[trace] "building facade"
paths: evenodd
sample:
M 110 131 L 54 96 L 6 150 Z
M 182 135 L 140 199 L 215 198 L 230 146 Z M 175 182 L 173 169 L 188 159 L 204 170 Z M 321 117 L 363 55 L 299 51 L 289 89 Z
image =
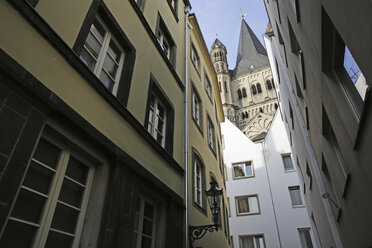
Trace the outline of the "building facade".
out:
M 218 79 L 221 97 L 226 118 L 233 122 L 245 134 L 252 140 L 260 140 L 264 138 L 269 128 L 278 105 L 276 93 L 274 89 L 274 82 L 272 78 L 269 62 L 266 51 L 256 36 L 246 22 L 242 18 L 236 65 L 233 70 L 228 70 L 227 55 L 227 49 L 217 38 L 210 48 L 210 54 L 214 64 Z
M 185 113 L 184 109 L 185 75 L 185 18 L 184 7 L 190 4 L 187 0 L 151 1 L 130 0 L 126 1 L 104 0 L 59 1 L 33 0 L 11 0 L 0 2 L 0 149 L 0 247 L 183 247 L 185 242 L 184 193 L 184 147 Z
M 283 120 L 278 112 L 274 117 L 273 122 L 264 140 L 259 143 L 254 143 L 243 134 L 238 128 L 228 121 L 222 124 L 222 133 L 224 137 L 224 155 L 227 171 L 226 175 L 230 212 L 231 237 L 234 247 L 247 248 L 282 247 L 319 247 L 317 235 L 311 227 L 299 181 L 294 164 L 289 143 L 285 133 Z
M 220 215 L 219 214 L 221 228 L 216 232 L 207 233 L 202 239 L 193 241 L 192 247 L 212 248 L 217 247 L 225 248 L 229 247 L 229 229 L 227 203 L 222 152 L 220 123 L 224 121 L 222 105 L 217 82 L 217 77 L 200 29 L 195 14 L 189 15 L 188 56 L 188 67 L 189 95 L 188 100 L 189 128 L 188 126 L 189 140 L 188 158 L 189 164 L 189 197 L 188 201 L 189 205 L 189 221 L 192 226 L 208 225 L 213 224 L 211 210 L 205 193 L 210 187 L 210 182 L 215 181 L 223 192 Z
M 286 122 L 286 132 L 291 144 L 295 163 L 302 179 L 303 190 L 311 221 L 311 225 L 318 233 L 322 247 L 370 247 L 372 243 L 370 232 L 372 196 L 371 185 L 372 171 L 369 167 L 370 163 L 369 156 L 371 152 L 370 142 L 372 135 L 370 88 L 372 77 L 372 71 L 370 70 L 372 49 L 371 20 L 372 5 L 364 1 L 328 1 L 318 0 L 309 2 L 301 1 L 264 1 L 271 24 L 268 29 L 266 43 L 271 50 L 270 62 L 276 82 L 281 113 Z

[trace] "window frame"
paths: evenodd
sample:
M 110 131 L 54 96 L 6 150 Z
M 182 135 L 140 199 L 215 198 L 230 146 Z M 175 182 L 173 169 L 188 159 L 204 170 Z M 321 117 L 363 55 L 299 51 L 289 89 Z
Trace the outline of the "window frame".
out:
M 216 144 L 215 139 L 216 141 L 215 134 L 215 129 L 212 121 L 208 114 L 207 116 L 207 139 L 209 148 L 215 153 L 216 148 Z
M 206 179 L 205 166 L 202 158 L 199 152 L 193 147 L 192 148 L 192 197 L 193 201 L 192 201 L 194 206 L 205 215 L 207 215 L 206 206 L 207 205 L 205 192 L 206 190 Z M 200 205 L 196 200 L 197 195 L 196 192 L 197 191 L 196 184 L 196 170 L 195 170 L 197 165 L 199 165 L 200 169 L 200 177 L 201 175 L 200 182 L 201 186 L 200 193 Z
M 310 238 L 311 243 L 311 247 L 308 247 L 306 244 L 306 248 L 312 248 L 314 247 L 313 240 L 311 233 L 311 228 L 309 227 L 307 228 L 299 228 L 297 229 L 299 237 L 300 243 L 301 243 L 301 247 L 303 247 L 302 245 L 301 232 L 306 231 L 307 231 Z M 307 241 L 306 239 L 305 242 Z
M 194 67 L 198 73 L 199 73 L 201 65 L 200 62 L 200 58 L 196 49 L 192 41 L 191 43 L 190 56 L 192 63 L 194 66 Z
M 164 149 L 171 155 L 173 154 L 173 147 L 174 125 L 174 108 L 171 102 L 152 74 L 151 73 L 148 91 L 146 109 L 146 113 L 144 123 L 144 127 L 147 133 L 151 136 L 153 141 L 158 145 Z M 164 142 L 164 146 L 158 143 L 156 139 L 154 139 L 153 133 L 148 131 L 148 126 L 150 114 L 150 110 L 151 98 L 153 95 L 156 96 L 164 107 L 166 114 L 166 120 L 164 124 L 165 126 L 165 136 L 163 136 Z
M 246 161 L 234 163 L 232 163 L 232 172 L 233 180 L 243 179 L 248 178 L 255 177 L 255 172 L 253 164 L 253 162 L 251 159 L 250 161 Z M 245 174 L 244 176 L 236 177 L 235 174 L 234 169 L 236 165 L 242 165 L 247 166 L 245 165 L 249 163 L 250 164 L 252 172 L 252 175 L 248 175 L 247 177 L 246 173 L 247 175 L 246 171 L 246 167 L 244 167 L 245 169 L 244 174 Z
M 192 86 L 191 103 L 192 114 L 192 118 L 194 122 L 198 128 L 201 133 L 203 133 L 202 129 L 203 123 L 203 110 L 202 106 L 203 106 L 200 96 L 197 91 L 195 86 L 193 84 Z M 199 106 L 199 120 L 196 120 L 195 117 L 195 103 L 194 101 L 196 98 Z
M 179 21 L 178 16 L 178 12 L 179 0 L 167 0 L 167 2 L 172 13 L 177 23 Z M 172 2 L 174 2 L 174 6 L 173 7 Z
M 205 84 L 205 91 L 211 102 L 213 104 L 212 100 L 213 90 L 211 82 L 208 77 L 206 73 L 205 75 L 205 80 L 204 78 Z
M 295 172 L 296 170 L 293 164 L 291 153 L 283 153 L 285 154 L 281 154 L 282 160 L 284 171 L 286 173 Z M 284 158 L 285 157 L 289 157 L 290 163 L 291 161 L 292 168 L 287 170 L 285 167 Z
M 137 239 L 133 241 L 135 242 L 136 248 L 141 248 L 142 241 L 141 237 L 145 235 L 147 237 L 149 236 L 145 234 L 143 232 L 143 223 L 145 218 L 147 219 L 149 218 L 144 216 L 145 208 L 145 203 L 147 203 L 153 206 L 152 234 L 151 239 L 152 237 L 151 247 L 154 247 L 156 243 L 156 237 L 157 217 L 158 213 L 157 212 L 157 204 L 149 199 L 141 195 L 137 195 L 137 203 L 136 205 L 138 209 L 138 198 L 140 202 L 140 204 L 139 208 L 140 208 L 138 224 L 138 230 L 136 230 L 132 231 L 137 234 L 136 235 Z M 138 213 L 136 208 L 135 212 L 136 218 Z
M 295 185 L 293 186 L 289 186 L 288 189 L 289 195 L 291 202 L 292 209 L 293 208 L 298 208 L 305 207 L 304 201 L 303 197 L 301 193 L 301 187 L 299 185 Z M 301 200 L 301 204 L 297 204 L 295 205 L 292 198 L 291 191 L 295 191 L 293 190 L 297 190 L 298 193 Z
M 130 41 L 107 7 L 103 2 L 96 2 L 98 3 L 93 3 L 88 12 L 77 37 L 75 41 L 74 45 L 72 49 L 77 56 L 80 56 L 84 48 L 83 47 L 90 31 L 92 25 L 97 16 L 99 16 L 121 47 L 125 51 L 125 56 L 119 81 L 118 82 L 118 87 L 115 97 L 125 106 L 127 106 L 134 67 L 134 64 L 136 56 L 136 52 L 135 48 Z M 101 82 L 95 74 L 80 60 L 81 63 L 91 75 L 91 79 L 94 84 L 103 89 L 107 90 L 105 86 Z
M 239 247 L 242 248 L 243 248 L 242 241 L 243 238 L 252 237 L 254 241 L 254 248 L 264 248 L 268 247 L 266 245 L 265 238 L 263 233 L 259 233 L 257 234 L 251 234 L 245 235 L 241 235 L 237 236 L 239 237 Z M 257 247 L 256 241 L 255 237 L 262 237 L 263 241 L 264 247 Z
M 89 206 L 89 200 L 93 186 L 93 181 L 96 168 L 96 161 L 84 151 L 77 150 L 74 144 L 62 142 L 56 137 L 53 136 L 47 132 L 44 132 L 35 146 L 36 147 L 34 153 L 31 158 L 28 166 L 30 168 L 32 163 L 37 164 L 44 169 L 54 172 L 54 173 L 50 180 L 48 187 L 49 194 L 45 194 L 29 187 L 24 185 L 25 180 L 20 184 L 20 189 L 36 195 L 45 199 L 44 205 L 40 213 L 38 223 L 11 216 L 13 213 L 14 207 L 10 214 L 6 225 L 11 221 L 36 228 L 32 244 L 36 247 L 44 247 L 47 242 L 48 234 L 52 231 L 63 235 L 74 236 L 74 238 L 71 244 L 73 248 L 77 248 L 80 242 L 80 238 L 82 237 L 84 222 Z M 54 217 L 57 211 L 57 205 L 59 204 L 79 212 L 75 224 L 74 233 L 61 230 L 57 227 L 52 227 Z M 68 181 L 85 188 L 81 197 L 80 208 L 59 199 L 61 195 L 65 179 Z M 55 168 L 40 161 L 35 158 L 36 152 L 42 141 L 58 149 L 58 158 L 55 162 Z M 88 168 L 85 185 L 67 175 L 67 169 L 72 158 Z M 20 195 L 18 195 L 15 201 L 15 205 L 19 199 Z M 28 170 L 25 175 L 26 178 L 28 174 Z
M 157 43 L 159 46 L 162 53 L 168 60 L 175 69 L 176 66 L 176 53 L 177 47 L 175 42 L 171 34 L 162 17 L 158 11 L 155 33 L 155 36 L 158 42 Z M 166 53 L 163 47 L 164 41 L 164 40 L 168 43 L 167 45 L 169 46 L 168 53 Z M 160 36 L 159 38 L 159 34 L 160 32 Z
M 236 214 L 237 217 L 251 215 L 257 215 L 261 214 L 260 204 L 258 194 L 253 194 L 249 195 L 235 196 L 235 200 Z M 249 198 L 253 198 L 254 196 L 257 200 L 258 212 L 246 212 L 240 213 L 239 210 L 238 200 L 241 199 L 247 198 L 248 206 L 249 204 Z

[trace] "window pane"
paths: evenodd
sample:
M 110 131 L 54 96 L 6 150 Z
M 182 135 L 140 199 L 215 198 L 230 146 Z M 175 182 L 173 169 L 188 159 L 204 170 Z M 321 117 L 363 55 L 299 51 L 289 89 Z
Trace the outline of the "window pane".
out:
M 55 169 L 57 164 L 60 152 L 60 149 L 48 142 L 43 139 L 41 139 L 35 152 L 34 157 L 34 158 L 43 163 Z
M 91 32 L 96 36 L 98 40 L 102 43 L 105 35 L 106 31 L 105 29 L 97 19 L 95 19 L 93 25 L 91 27 Z
M 147 219 L 144 219 L 143 224 L 143 234 L 147 235 L 148 236 L 152 236 L 152 234 L 153 222 Z
M 292 202 L 292 204 L 293 206 L 302 205 L 302 201 L 300 193 L 299 187 L 295 187 L 288 189 L 290 190 L 290 194 Z
M 35 162 L 31 162 L 31 163 L 27 172 L 23 185 L 30 188 L 47 195 L 49 194 L 49 187 L 55 173 L 52 170 L 48 169 L 41 165 Z
M 238 164 L 240 165 L 234 165 L 234 176 L 237 177 L 241 177 L 245 176 L 242 165 Z
M 13 217 L 35 223 L 39 223 L 42 213 L 46 199 L 46 198 L 24 189 L 21 189 L 15 205 L 12 214 L 12 218 Z
M 152 239 L 150 238 L 144 237 L 144 236 L 142 237 L 141 248 L 151 248 L 152 243 Z
M 88 53 L 85 49 L 86 48 L 84 48 L 80 57 L 80 58 L 83 62 L 89 69 L 89 70 L 93 71 L 96 63 L 96 61 L 91 54 Z
M 93 55 L 95 59 L 97 59 L 101 49 L 102 45 L 92 33 L 89 33 L 86 40 L 85 45 L 86 49 Z
M 249 197 L 249 202 L 250 212 L 253 213 L 257 213 L 259 212 L 258 203 L 257 197 Z
M 367 86 L 366 81 L 361 71 L 360 70 L 358 65 L 354 59 L 347 46 L 345 46 L 344 61 L 343 65 L 354 85 L 357 89 L 359 94 L 364 101 Z
M 242 248 L 255 248 L 254 245 L 253 237 L 243 237 L 242 239 L 241 237 Z
M 86 184 L 86 180 L 88 175 L 89 167 L 85 165 L 79 161 L 72 157 L 70 157 L 70 158 L 66 172 L 66 175 L 71 178 L 79 182 L 80 183 L 85 185 Z
M 84 188 L 81 186 L 77 184 L 66 178 L 65 178 L 63 182 L 62 188 L 59 196 L 59 200 L 75 207 L 80 208 L 82 199 L 84 194 Z
M 248 201 L 248 199 L 246 198 L 241 198 L 239 199 L 238 200 L 238 212 L 241 213 L 246 213 L 250 212 Z
M 113 40 L 111 38 L 110 44 L 108 48 L 108 52 L 112 58 L 113 58 L 116 63 L 119 63 L 121 55 L 122 52 L 121 52 L 119 48 Z
M 111 91 L 112 91 L 114 83 L 114 82 L 108 75 L 104 70 L 102 70 L 99 79 L 100 77 L 100 81 L 105 85 L 105 87 Z
M 65 248 L 72 247 L 73 237 L 69 236 L 59 233 L 52 231 L 50 231 L 48 235 L 47 241 L 45 247 L 46 248 Z
M 107 72 L 111 75 L 113 79 L 116 79 L 116 76 L 118 68 L 118 64 L 107 54 L 106 54 L 103 66 Z
M 0 247 L 5 248 L 28 248 L 32 245 L 37 228 L 32 226 L 21 223 L 11 220 L 9 220 L 9 221 L 4 232 L 0 241 Z
M 313 248 L 313 247 L 310 234 L 310 230 L 299 230 L 300 237 L 302 248 Z
M 75 227 L 78 219 L 79 213 L 77 210 L 71 208 L 61 204 L 62 203 L 57 203 L 57 207 L 56 208 L 51 226 L 52 228 L 66 232 L 71 233 L 75 233 Z
M 150 204 L 146 202 L 145 203 L 144 216 L 150 219 L 153 219 L 154 209 L 154 207 Z
M 286 172 L 287 171 L 292 170 L 294 169 L 291 159 L 290 155 L 284 155 L 286 156 L 282 156 L 284 167 Z
M 246 163 L 248 164 L 245 164 L 246 172 L 246 176 L 253 176 L 253 174 L 252 165 L 250 163 Z

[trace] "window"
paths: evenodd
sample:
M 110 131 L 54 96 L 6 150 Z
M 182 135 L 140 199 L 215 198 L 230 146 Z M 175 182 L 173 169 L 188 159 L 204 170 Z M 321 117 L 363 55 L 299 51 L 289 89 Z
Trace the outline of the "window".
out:
M 283 45 L 282 46 L 282 50 L 281 48 L 280 51 L 282 56 L 281 57 L 283 58 L 286 65 L 286 67 L 288 67 L 288 63 L 286 53 L 286 47 L 282 36 L 278 25 L 276 22 L 278 37 L 279 44 Z M 278 76 L 279 74 L 279 69 L 278 71 Z M 278 2 L 277 0 L 276 2 Z
M 193 87 L 192 98 L 192 115 L 194 120 L 199 127 L 201 126 L 201 110 L 200 112 L 201 106 L 201 101 L 199 96 L 194 88 Z
M 246 236 L 240 237 L 240 248 L 265 248 L 265 244 L 263 235 L 256 235 L 254 236 Z
M 343 90 L 346 100 L 357 119 L 359 120 L 362 113 L 367 86 L 366 81 L 352 53 L 353 52 L 344 41 L 329 17 L 324 8 L 322 8 L 322 68 L 323 72 L 332 72 L 332 74 L 336 76 L 336 79 L 340 84 Z M 334 48 L 331 50 L 327 49 Z
M 116 95 L 117 92 L 125 56 L 125 52 L 99 17 L 97 17 L 92 24 L 81 53 L 80 58 L 87 67 L 96 75 L 109 91 Z
M 15 247 L 20 248 L 33 246 L 34 247 L 77 247 L 79 243 L 79 239 L 81 234 L 93 177 L 94 169 L 88 162 L 81 159 L 79 154 L 75 154 L 71 150 L 57 144 L 49 138 L 42 137 L 38 144 L 21 187 L 16 201 L 4 231 L 0 244 L 1 247 Z
M 137 199 L 135 222 L 134 232 L 135 236 L 135 248 L 152 248 L 154 243 L 155 237 L 155 223 L 156 209 L 154 205 L 148 201 L 139 197 Z
M 309 188 L 311 191 L 312 187 L 312 174 L 309 166 L 307 162 L 306 163 L 306 173 L 309 179 Z
M 170 102 L 158 85 L 154 79 L 151 79 L 150 82 L 147 105 L 147 112 L 146 117 L 145 126 L 147 130 L 153 137 L 157 142 L 160 145 L 164 148 L 172 155 L 173 141 L 173 129 L 174 115 L 174 111 Z
M 199 71 L 199 66 L 200 62 L 199 61 L 199 57 L 197 52 L 193 44 L 192 43 L 191 50 L 191 59 L 197 71 Z
M 273 89 L 272 85 L 269 79 L 268 81 L 267 79 L 266 84 L 268 90 L 269 90 Z
M 291 123 L 292 129 L 294 129 L 294 119 L 293 112 L 290 102 L 289 103 L 289 109 L 290 113 Z
M 208 79 L 207 75 L 205 75 L 205 89 L 207 94 L 210 99 L 211 99 L 212 93 L 212 88 L 209 78 Z
M 241 89 L 238 89 L 237 91 L 239 101 L 241 98 L 242 100 L 242 94 Z
M 257 194 L 252 196 L 250 196 L 236 197 L 237 215 L 256 214 L 260 213 L 260 212 Z
M 293 187 L 289 187 L 289 191 L 292 204 L 292 208 L 293 207 L 303 206 L 303 204 L 300 191 L 300 187 L 298 186 L 291 186 Z
M 243 87 L 242 92 L 243 97 L 246 98 L 247 96 L 246 88 Z
M 141 11 L 145 10 L 144 9 L 145 1 L 147 0 L 134 0 L 137 4 Z
M 218 81 L 219 91 L 220 92 L 222 92 L 221 83 L 222 82 Z
M 257 94 L 257 90 L 255 85 L 253 85 L 251 86 L 252 92 L 253 95 Z
M 301 243 L 301 247 L 304 248 L 313 248 L 313 246 L 310 233 L 310 229 L 308 228 L 306 229 L 298 229 L 300 239 Z
M 168 3 L 170 7 L 173 14 L 176 18 L 178 21 L 178 0 L 167 0 Z
M 258 93 L 262 93 L 261 85 L 258 83 L 257 84 L 257 91 Z
M 176 47 L 174 42 L 163 20 L 159 14 L 158 16 L 158 22 L 156 32 L 156 37 L 161 48 L 163 52 L 171 63 L 173 66 L 175 63 L 175 55 Z
M 207 127 L 208 139 L 208 143 L 209 147 L 213 150 L 215 149 L 214 140 L 214 127 L 209 117 L 208 116 Z
M 224 81 L 224 85 L 225 93 L 228 93 L 227 81 Z
M 285 172 L 294 171 L 294 168 L 292 163 L 291 156 L 290 154 L 285 154 L 287 155 L 282 155 L 282 158 L 284 166 Z
M 254 176 L 253 165 L 252 167 L 252 162 L 247 162 L 243 163 L 233 164 L 234 178 L 235 179 L 245 177 L 252 177 Z
M 204 207 L 203 196 L 204 192 L 203 191 L 203 184 L 204 180 L 203 171 L 203 167 L 201 162 L 199 158 L 194 155 L 194 162 L 193 160 L 194 166 L 194 185 L 193 183 L 194 189 L 194 202 L 198 205 L 203 208 Z

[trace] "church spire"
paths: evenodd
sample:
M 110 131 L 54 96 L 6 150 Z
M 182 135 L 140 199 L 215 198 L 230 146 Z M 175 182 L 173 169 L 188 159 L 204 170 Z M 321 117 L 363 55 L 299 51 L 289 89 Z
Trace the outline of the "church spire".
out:
M 232 76 L 241 75 L 239 74 L 244 74 L 257 69 L 269 65 L 269 63 L 266 51 L 259 40 L 243 18 L 242 18 L 240 34 L 239 44 L 235 69 L 232 72 Z

